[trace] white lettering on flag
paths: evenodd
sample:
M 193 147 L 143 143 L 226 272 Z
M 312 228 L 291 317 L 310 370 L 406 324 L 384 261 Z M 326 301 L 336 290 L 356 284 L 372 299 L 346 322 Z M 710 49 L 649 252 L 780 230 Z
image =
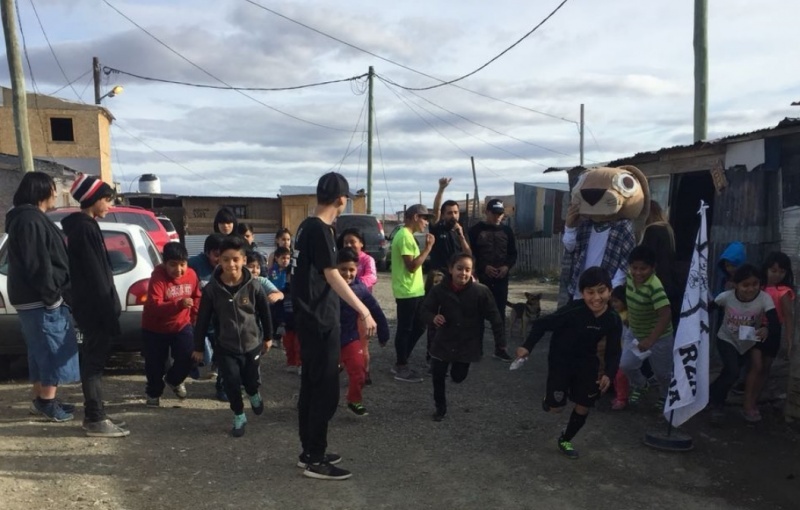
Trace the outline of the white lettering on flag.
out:
M 669 420 L 672 412 L 672 424 L 676 427 L 680 426 L 707 405 L 709 396 L 709 337 L 710 327 L 708 315 L 708 248 L 706 214 L 707 205 L 701 201 L 699 213 L 701 219 L 683 299 L 678 328 L 676 333 L 673 354 L 674 373 L 669 387 L 664 409 L 665 417 Z

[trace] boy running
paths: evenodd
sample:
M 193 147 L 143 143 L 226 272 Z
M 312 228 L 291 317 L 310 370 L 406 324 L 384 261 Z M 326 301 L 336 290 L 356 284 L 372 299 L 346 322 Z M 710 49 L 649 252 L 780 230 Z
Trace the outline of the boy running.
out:
M 193 335 L 193 325 L 196 320 L 201 296 L 200 285 L 196 274 L 188 265 L 188 254 L 186 248 L 178 242 L 170 242 L 163 246 L 163 262 L 154 269 L 149 282 L 147 297 L 142 316 L 143 351 L 147 383 L 146 388 L 146 405 L 150 407 L 159 407 L 160 399 L 166 384 L 175 394 L 181 400 L 187 397 L 184 381 L 192 367 Z M 173 360 L 171 367 L 166 371 L 166 365 L 171 353 Z
M 546 395 L 541 405 L 546 412 L 560 413 L 566 405 L 568 399 L 576 403 L 566 428 L 558 439 L 558 449 L 570 459 L 577 459 L 579 455 L 572 445 L 572 440 L 585 423 L 589 410 L 599 396 L 607 391 L 616 373 L 619 361 L 622 326 L 619 316 L 610 308 L 611 280 L 607 272 L 599 267 L 590 267 L 582 273 L 579 280 L 579 288 L 583 299 L 573 301 L 560 308 L 554 313 L 533 322 L 531 331 L 524 345 L 517 349 L 517 358 L 525 358 L 548 330 L 552 332 L 548 357 L 548 371 Z M 605 366 L 600 367 L 602 358 Z

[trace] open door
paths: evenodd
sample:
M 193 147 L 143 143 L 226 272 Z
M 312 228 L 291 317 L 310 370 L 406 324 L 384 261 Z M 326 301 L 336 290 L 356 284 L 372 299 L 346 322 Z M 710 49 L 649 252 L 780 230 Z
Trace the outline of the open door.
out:
M 674 175 L 670 197 L 670 223 L 675 233 L 676 253 L 676 264 L 678 283 L 683 287 L 690 264 L 697 232 L 700 225 L 700 218 L 697 214 L 701 199 L 709 205 L 707 212 L 707 223 L 710 227 L 713 223 L 715 189 L 711 175 L 708 170 Z

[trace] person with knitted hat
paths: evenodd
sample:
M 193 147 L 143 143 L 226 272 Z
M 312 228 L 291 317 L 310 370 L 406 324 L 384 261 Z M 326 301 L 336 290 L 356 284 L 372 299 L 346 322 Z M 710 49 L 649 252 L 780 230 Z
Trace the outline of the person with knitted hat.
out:
M 102 375 L 114 337 L 120 334 L 119 318 L 121 307 L 114 284 L 112 270 L 103 236 L 96 219 L 106 217 L 113 202 L 114 190 L 106 183 L 93 175 L 79 174 L 70 191 L 73 198 L 80 203 L 81 211 L 66 216 L 61 222 L 68 239 L 68 254 L 73 296 L 73 315 L 83 338 L 80 348 L 80 368 L 85 414 L 83 427 L 89 437 L 124 437 L 130 433 L 123 423 L 111 419 L 104 411 L 102 384 Z

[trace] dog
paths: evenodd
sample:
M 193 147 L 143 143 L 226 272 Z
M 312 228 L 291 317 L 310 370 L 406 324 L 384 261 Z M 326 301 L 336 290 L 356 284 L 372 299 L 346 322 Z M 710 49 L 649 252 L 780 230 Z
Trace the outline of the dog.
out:
M 541 305 L 542 293 L 535 294 L 528 292 L 523 293 L 527 301 L 519 303 L 515 303 L 507 302 L 507 306 L 511 308 L 509 319 L 510 323 L 508 331 L 509 339 L 512 335 L 515 324 L 520 323 L 520 336 L 524 339 L 526 332 L 531 321 L 540 317 L 541 313 Z

